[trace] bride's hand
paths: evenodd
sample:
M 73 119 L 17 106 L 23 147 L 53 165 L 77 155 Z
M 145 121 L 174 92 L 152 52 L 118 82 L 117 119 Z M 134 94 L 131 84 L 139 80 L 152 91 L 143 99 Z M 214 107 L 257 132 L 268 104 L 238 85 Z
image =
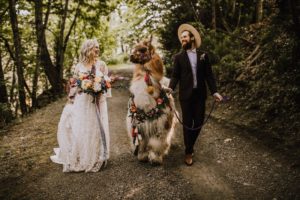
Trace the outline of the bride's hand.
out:
M 112 75 L 109 76 L 111 84 L 112 83 L 114 83 L 118 78 L 118 76 L 116 76 L 112 74 Z
M 170 88 L 163 86 L 162 85 L 162 89 L 167 93 L 172 94 L 173 92 L 174 91 Z

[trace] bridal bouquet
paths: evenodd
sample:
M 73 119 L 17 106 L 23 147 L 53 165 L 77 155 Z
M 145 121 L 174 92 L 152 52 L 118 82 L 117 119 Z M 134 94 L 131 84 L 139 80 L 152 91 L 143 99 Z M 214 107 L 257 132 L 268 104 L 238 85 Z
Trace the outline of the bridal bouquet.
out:
M 106 93 L 109 88 L 111 88 L 110 80 L 109 77 L 100 72 L 100 75 L 98 76 L 93 75 L 95 74 L 89 73 L 79 73 L 78 78 L 73 78 L 70 80 L 71 84 L 72 87 L 76 86 L 79 88 L 79 92 L 83 92 L 91 95 L 95 97 L 97 95 Z

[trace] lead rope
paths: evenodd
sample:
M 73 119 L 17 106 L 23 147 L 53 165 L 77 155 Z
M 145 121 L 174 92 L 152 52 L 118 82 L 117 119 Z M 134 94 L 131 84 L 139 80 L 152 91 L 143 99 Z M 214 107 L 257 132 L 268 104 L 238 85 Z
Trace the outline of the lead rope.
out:
M 212 113 L 215 107 L 216 101 L 215 99 L 211 107 L 210 111 L 208 115 L 204 121 L 203 124 L 198 127 L 194 128 L 193 127 L 189 127 L 183 123 L 183 122 L 178 115 L 176 111 L 174 111 L 176 117 L 180 123 L 180 125 L 181 123 L 183 127 L 189 130 L 197 130 L 202 128 L 207 122 L 211 116 Z M 224 102 L 224 103 L 228 101 L 228 97 L 224 96 L 222 102 Z
M 206 119 L 203 123 L 203 124 L 198 127 L 194 128 L 189 127 L 184 124 L 180 118 L 175 110 L 174 111 L 176 117 L 180 123 L 180 125 L 181 123 L 183 127 L 189 130 L 198 130 L 200 129 L 206 124 L 210 117 L 212 112 L 213 111 L 215 107 L 216 101 L 214 101 L 211 107 L 211 109 Z

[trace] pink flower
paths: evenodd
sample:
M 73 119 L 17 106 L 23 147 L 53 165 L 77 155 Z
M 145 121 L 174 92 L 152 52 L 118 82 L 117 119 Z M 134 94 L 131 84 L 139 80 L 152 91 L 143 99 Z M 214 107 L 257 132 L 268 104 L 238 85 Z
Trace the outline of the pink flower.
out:
M 155 101 L 157 101 L 157 105 L 158 103 L 159 105 L 163 103 L 163 100 L 160 98 L 159 98 Z
M 69 81 L 71 85 L 75 84 L 77 81 L 75 78 L 70 78 L 70 80 Z

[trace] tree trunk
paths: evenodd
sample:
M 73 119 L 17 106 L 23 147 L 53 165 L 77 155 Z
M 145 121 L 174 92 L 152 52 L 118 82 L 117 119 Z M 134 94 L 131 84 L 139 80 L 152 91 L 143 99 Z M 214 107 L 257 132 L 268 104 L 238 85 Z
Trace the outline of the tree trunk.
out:
M 0 103 L 8 103 L 8 97 L 7 90 L 5 82 L 3 67 L 2 62 L 2 51 L 0 48 Z
M 263 15 L 263 0 L 257 0 L 256 5 L 256 23 L 258 23 L 262 21 Z
M 239 6 L 237 21 L 236 28 L 239 28 L 241 19 L 241 6 Z
M 65 2 L 62 17 L 61 19 L 59 29 L 60 27 L 60 32 L 58 37 L 56 40 L 56 68 L 57 72 L 59 75 L 60 89 L 60 93 L 64 92 L 63 91 L 63 78 L 65 53 L 69 39 L 70 36 L 73 29 L 74 28 L 77 21 L 78 16 L 80 12 L 80 5 L 83 1 L 82 0 L 78 0 L 77 8 L 76 9 L 73 20 L 72 21 L 69 29 L 65 35 L 65 29 L 66 21 L 68 14 L 68 8 L 69 0 L 65 0 Z
M 19 105 L 19 101 L 16 101 L 15 110 L 13 111 L 15 111 L 14 115 L 17 119 L 18 115 Z M 16 97 L 15 98 L 16 100 Z
M 56 69 L 59 76 L 59 80 L 62 81 L 63 79 L 63 72 L 64 54 L 64 36 L 66 20 L 68 13 L 68 8 L 69 0 L 65 0 L 63 12 L 59 25 L 59 30 L 60 30 L 58 38 L 56 40 Z M 60 88 L 60 91 L 62 91 L 62 88 Z
M 220 5 L 219 0 L 216 0 L 216 5 L 219 9 L 220 18 L 223 26 L 227 32 L 232 32 L 231 28 L 227 22 L 223 14 L 223 11 L 221 6 Z
M 15 68 L 16 68 L 14 64 L 13 66 L 12 79 L 12 80 L 10 92 L 9 96 L 10 96 L 9 100 L 12 105 L 14 102 L 14 90 L 16 86 L 15 87 L 16 83 Z
M 11 104 L 9 103 L 7 90 L 5 81 L 3 64 L 2 63 L 2 54 L 1 45 L 0 47 L 0 106 L 1 104 L 0 111 L 0 128 L 8 122 L 10 122 L 11 121 L 13 117 L 12 118 Z M 10 61 L 6 62 L 9 64 Z
M 75 12 L 74 17 L 68 30 L 65 36 L 63 29 L 64 31 L 65 29 L 65 23 L 68 13 L 67 14 L 68 8 L 68 0 L 66 0 L 65 8 L 65 12 L 63 15 L 63 24 L 64 24 L 61 28 L 61 32 L 60 39 L 62 42 L 62 49 L 60 45 L 61 50 L 61 54 L 58 64 L 59 62 L 59 66 L 57 66 L 57 69 L 61 70 L 59 72 L 61 81 L 63 82 L 63 78 L 64 66 L 65 53 L 69 39 L 70 35 L 71 35 L 72 31 L 76 25 L 78 16 L 79 16 L 80 12 L 80 6 L 83 1 L 81 0 L 76 1 L 78 2 L 77 7 Z
M 20 106 L 22 115 L 23 115 L 27 112 L 26 101 L 26 97 L 24 87 L 24 82 L 25 82 L 23 74 L 24 65 L 22 52 L 20 51 L 24 48 L 22 48 L 20 36 L 19 32 L 18 23 L 15 5 L 16 7 L 16 1 L 14 0 L 9 0 L 9 10 L 11 25 L 13 33 L 13 37 L 15 49 L 15 55 L 17 71 L 18 79 L 18 89 Z
M 44 68 L 45 73 L 52 87 L 56 94 L 60 94 L 60 81 L 59 76 L 51 59 L 50 54 L 48 50 L 47 45 L 45 34 L 45 30 L 47 25 L 48 17 L 50 12 L 50 8 L 51 0 L 49 0 L 47 12 L 45 17 L 45 21 L 43 24 L 43 9 L 42 0 L 36 0 L 34 1 L 35 9 L 35 20 L 37 39 L 38 48 L 40 48 L 40 56 L 39 54 L 40 63 Z
M 45 85 L 43 86 L 45 86 L 44 90 L 47 90 L 45 91 L 49 90 L 49 86 L 47 77 L 45 77 Z
M 299 39 L 300 37 L 300 2 L 296 0 L 290 0 L 290 5 L 292 13 L 293 23 L 294 21 L 294 26 L 298 36 Z
M 122 53 L 124 53 L 125 52 L 124 47 L 123 37 L 121 35 L 120 40 L 120 44 Z
M 288 16 L 289 10 L 289 0 L 277 0 L 277 3 L 279 7 L 280 12 L 280 16 L 284 18 L 287 14 Z
M 216 0 L 212 0 L 211 4 L 212 2 L 212 21 L 211 22 L 213 31 L 214 30 L 216 30 Z
M 38 80 L 40 64 L 40 49 L 38 46 L 37 49 L 36 62 L 35 71 L 33 76 L 32 91 L 32 107 L 34 110 L 37 106 L 37 99 L 36 97 L 38 85 Z
M 231 4 L 232 4 L 232 10 L 231 8 L 232 16 L 235 16 L 236 10 L 236 0 L 233 0 Z

